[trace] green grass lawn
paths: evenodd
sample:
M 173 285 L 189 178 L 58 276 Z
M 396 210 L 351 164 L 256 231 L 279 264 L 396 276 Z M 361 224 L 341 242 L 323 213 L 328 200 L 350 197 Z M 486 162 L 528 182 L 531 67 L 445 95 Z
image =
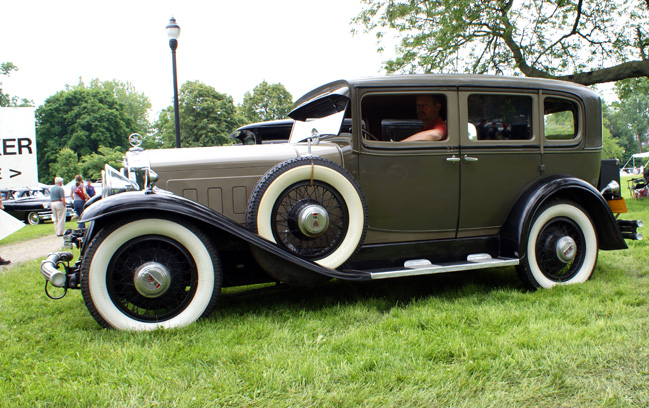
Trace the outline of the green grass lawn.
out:
M 44 296 L 38 261 L 9 269 L 0 275 L 0 407 L 152 407 L 223 407 L 649 407 L 649 252 L 646 241 L 629 242 L 630 250 L 610 252 L 601 251 L 594 275 L 586 284 L 529 292 L 524 289 L 513 268 L 362 283 L 335 281 L 309 291 L 290 288 L 221 299 L 212 316 L 184 329 L 143 333 L 128 333 L 101 329 L 89 314 L 78 291 L 71 291 L 64 300 L 52 301 Z M 649 200 L 627 201 L 631 213 L 622 217 L 649 220 Z M 640 231 L 649 238 L 646 226 Z

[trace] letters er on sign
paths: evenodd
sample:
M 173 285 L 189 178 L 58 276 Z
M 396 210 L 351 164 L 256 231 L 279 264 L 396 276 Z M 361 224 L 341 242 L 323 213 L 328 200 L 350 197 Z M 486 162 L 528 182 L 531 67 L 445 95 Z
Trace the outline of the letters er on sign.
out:
M 38 183 L 36 142 L 35 133 L 35 109 L 30 107 L 0 108 L 0 188 L 27 187 L 37 187 Z

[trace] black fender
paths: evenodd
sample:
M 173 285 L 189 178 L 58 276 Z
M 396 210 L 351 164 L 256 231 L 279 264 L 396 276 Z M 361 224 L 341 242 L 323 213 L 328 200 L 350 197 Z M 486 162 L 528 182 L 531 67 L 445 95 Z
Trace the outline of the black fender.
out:
M 370 274 L 363 272 L 342 272 L 324 267 L 296 256 L 284 250 L 275 244 L 262 238 L 256 234 L 251 232 L 241 225 L 203 205 L 188 199 L 167 192 L 135 191 L 116 194 L 97 201 L 88 206 L 83 212 L 79 222 L 87 223 L 115 216 L 123 217 L 132 214 L 165 213 L 190 219 L 198 228 L 203 228 L 207 225 L 246 242 L 301 267 L 325 276 L 347 280 L 363 280 L 370 279 Z
M 626 249 L 627 247 L 614 216 L 604 197 L 590 184 L 580 179 L 564 176 L 556 175 L 536 181 L 518 200 L 509 215 L 501 231 L 501 255 L 508 257 L 513 257 L 521 259 L 526 255 L 527 241 L 532 222 L 543 204 L 555 198 L 567 199 L 582 206 L 593 222 L 597 235 L 599 248 L 605 250 Z

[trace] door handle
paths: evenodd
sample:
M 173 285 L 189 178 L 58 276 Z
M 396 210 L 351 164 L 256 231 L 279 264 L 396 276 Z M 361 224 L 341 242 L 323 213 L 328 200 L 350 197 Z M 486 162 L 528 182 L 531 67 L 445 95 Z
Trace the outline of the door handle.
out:
M 466 155 L 464 155 L 464 161 L 469 162 L 474 162 L 478 161 L 478 158 L 472 157 L 470 157 Z
M 453 155 L 452 157 L 448 158 L 446 158 L 446 161 L 449 162 L 454 163 L 458 163 L 460 160 L 460 158 Z

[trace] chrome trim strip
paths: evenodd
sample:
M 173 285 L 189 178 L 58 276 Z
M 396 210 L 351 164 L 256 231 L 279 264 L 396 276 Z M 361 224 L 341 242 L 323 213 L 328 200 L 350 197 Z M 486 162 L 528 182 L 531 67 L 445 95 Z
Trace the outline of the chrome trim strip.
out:
M 508 266 L 514 266 L 520 263 L 519 259 L 507 258 L 494 258 L 496 259 L 483 260 L 479 262 L 466 262 L 449 264 L 433 265 L 417 268 L 405 268 L 394 270 L 385 270 L 367 271 L 371 274 L 371 279 L 381 279 L 402 277 L 424 275 L 441 273 L 465 271 Z

